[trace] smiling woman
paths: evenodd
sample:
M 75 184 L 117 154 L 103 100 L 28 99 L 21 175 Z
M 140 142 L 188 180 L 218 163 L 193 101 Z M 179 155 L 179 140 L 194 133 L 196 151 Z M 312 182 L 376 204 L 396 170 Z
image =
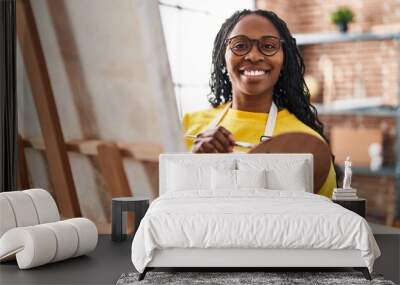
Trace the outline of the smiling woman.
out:
M 268 139 L 277 135 L 290 132 L 301 132 L 313 135 L 325 142 L 327 141 L 323 133 L 323 125 L 318 118 L 315 107 L 310 104 L 310 95 L 304 80 L 304 64 L 295 42 L 284 21 L 271 11 L 259 10 L 254 11 L 244 10 L 235 13 L 225 21 L 215 39 L 212 60 L 213 67 L 210 84 L 211 90 L 208 99 L 213 107 L 209 109 L 185 114 L 183 121 L 187 148 L 195 153 L 211 153 L 248 152 L 249 148 L 239 147 L 237 141 L 245 142 L 255 145 L 262 140 Z M 336 176 L 332 162 L 329 175 L 318 193 L 330 197 L 336 185 Z
M 271 22 L 266 18 L 256 14 L 249 14 L 239 21 L 230 34 L 229 44 L 225 56 L 225 60 L 229 78 L 232 84 L 233 100 L 233 109 L 248 111 L 265 113 L 271 105 L 272 101 L 274 87 L 279 78 L 284 59 L 284 55 L 280 43 L 280 36 L 277 30 Z M 254 42 L 258 45 L 255 47 Z

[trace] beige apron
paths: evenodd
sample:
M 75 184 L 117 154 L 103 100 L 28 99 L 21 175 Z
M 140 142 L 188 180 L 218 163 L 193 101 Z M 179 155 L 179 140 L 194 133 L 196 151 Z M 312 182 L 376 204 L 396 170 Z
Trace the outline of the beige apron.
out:
M 265 128 L 264 133 L 260 138 L 260 142 L 266 141 L 272 138 L 274 128 L 275 128 L 276 121 L 278 113 L 277 105 L 273 102 L 272 102 L 269 113 Z M 228 112 L 232 105 L 232 102 L 231 102 L 227 104 L 227 105 L 214 119 L 207 127 L 206 130 L 213 129 L 217 127 L 221 122 Z

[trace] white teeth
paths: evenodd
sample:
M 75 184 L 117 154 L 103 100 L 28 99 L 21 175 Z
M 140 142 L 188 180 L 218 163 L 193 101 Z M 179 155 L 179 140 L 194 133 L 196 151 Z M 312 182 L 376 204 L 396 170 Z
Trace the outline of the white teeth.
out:
M 244 70 L 243 74 L 247 76 L 255 76 L 264 75 L 266 72 L 263 70 Z

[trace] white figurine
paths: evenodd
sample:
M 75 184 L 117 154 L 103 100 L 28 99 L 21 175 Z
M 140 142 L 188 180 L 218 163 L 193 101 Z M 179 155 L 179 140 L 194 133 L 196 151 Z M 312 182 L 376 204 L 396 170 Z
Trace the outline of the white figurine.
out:
M 352 164 L 349 155 L 346 159 L 345 164 L 344 176 L 343 185 L 343 189 L 352 189 L 351 186 L 352 173 L 351 164 Z
M 369 145 L 368 152 L 371 159 L 370 164 L 370 168 L 372 171 L 376 171 L 380 169 L 382 165 L 383 160 L 382 153 L 382 148 L 381 144 L 377 143 L 373 143 Z

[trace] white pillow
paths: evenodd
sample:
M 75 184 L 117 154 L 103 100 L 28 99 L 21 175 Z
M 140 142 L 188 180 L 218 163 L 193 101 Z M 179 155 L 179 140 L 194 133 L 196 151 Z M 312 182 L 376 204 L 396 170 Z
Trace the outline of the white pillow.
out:
M 212 190 L 211 177 L 212 169 L 222 169 L 225 171 L 229 171 L 234 169 L 236 164 L 235 160 L 227 160 L 209 161 L 205 160 L 193 162 L 187 159 L 185 160 L 180 160 L 173 162 L 168 162 L 167 167 L 167 178 L 166 185 L 167 191 L 174 191 L 197 190 Z
M 232 190 L 236 190 L 236 170 L 232 170 L 220 169 L 212 168 L 211 173 L 211 188 L 212 190 L 225 189 Z
M 236 170 L 236 175 L 237 187 L 238 189 L 243 188 L 267 188 L 267 180 L 266 171 L 267 170 L 264 169 L 260 170 Z
M 307 188 L 307 181 L 303 165 L 297 164 L 296 166 L 289 170 L 284 171 L 276 169 L 267 170 L 267 189 L 279 190 L 296 191 L 301 191 L 305 192 Z
M 313 181 L 308 181 L 309 173 L 309 167 L 305 160 L 289 159 L 271 159 L 267 160 L 257 159 L 248 160 L 242 159 L 238 159 L 238 170 L 248 170 L 255 171 L 253 170 L 265 169 L 267 173 L 266 174 L 267 187 L 266 188 L 274 190 L 306 191 L 307 191 L 309 185 Z
M 181 191 L 197 189 L 210 189 L 210 169 L 206 167 L 197 167 L 193 166 L 189 167 L 185 167 L 184 165 L 170 163 L 169 167 L 168 176 L 167 183 L 168 183 L 167 187 L 168 191 Z
M 220 189 L 228 190 L 237 190 L 243 188 L 266 188 L 266 170 L 231 170 L 217 169 L 213 168 L 211 172 L 211 190 L 222 190 Z

